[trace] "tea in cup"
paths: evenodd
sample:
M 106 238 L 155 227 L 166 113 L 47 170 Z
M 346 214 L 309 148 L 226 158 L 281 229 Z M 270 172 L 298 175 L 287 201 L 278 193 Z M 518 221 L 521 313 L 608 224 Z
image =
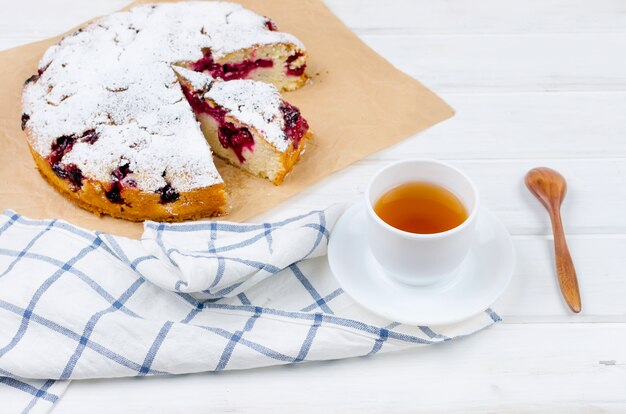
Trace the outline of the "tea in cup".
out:
M 475 185 L 464 173 L 448 164 L 433 160 L 407 160 L 394 163 L 381 170 L 371 179 L 366 192 L 366 233 L 369 246 L 374 257 L 386 274 L 403 283 L 414 285 L 425 285 L 449 278 L 455 274 L 466 257 L 472 244 L 479 207 L 479 198 Z

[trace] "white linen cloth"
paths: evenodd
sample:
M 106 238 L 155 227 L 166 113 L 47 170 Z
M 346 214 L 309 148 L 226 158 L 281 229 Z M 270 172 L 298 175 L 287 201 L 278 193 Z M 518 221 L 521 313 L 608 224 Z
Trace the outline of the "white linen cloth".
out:
M 72 379 L 175 374 L 245 368 L 367 355 L 432 344 L 471 334 L 501 319 L 491 309 L 457 325 L 431 327 L 401 325 L 372 314 L 355 303 L 341 290 L 328 268 L 326 249 L 329 234 L 344 208 L 335 206 L 278 222 L 257 224 L 240 224 L 225 222 L 203 222 L 172 224 L 146 222 L 141 241 L 88 231 L 58 220 L 31 220 L 9 210 L 0 215 L 0 397 L 3 412 L 45 413 L 51 409 Z

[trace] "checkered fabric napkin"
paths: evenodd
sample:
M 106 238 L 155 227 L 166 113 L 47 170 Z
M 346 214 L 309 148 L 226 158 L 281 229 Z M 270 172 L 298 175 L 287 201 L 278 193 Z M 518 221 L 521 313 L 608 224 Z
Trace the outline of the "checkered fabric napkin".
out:
M 87 231 L 58 220 L 33 221 L 10 211 L 0 214 L 0 398 L 3 412 L 47 413 L 73 379 L 176 374 L 246 368 L 368 355 L 445 341 L 475 332 L 500 319 L 490 310 L 460 324 L 439 327 L 409 326 L 385 320 L 364 310 L 343 293 L 330 273 L 325 255 L 328 236 L 344 208 L 337 206 L 272 223 L 248 224 L 213 222 L 174 224 L 146 223 L 141 241 Z

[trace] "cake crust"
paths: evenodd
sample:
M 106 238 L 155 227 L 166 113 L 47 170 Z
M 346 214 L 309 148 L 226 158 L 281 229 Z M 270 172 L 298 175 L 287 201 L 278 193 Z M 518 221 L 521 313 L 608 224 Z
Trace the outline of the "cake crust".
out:
M 132 188 L 124 188 L 123 193 L 124 203 L 111 203 L 106 196 L 106 189 L 110 184 L 91 179 L 85 179 L 82 186 L 78 191 L 74 191 L 68 181 L 58 176 L 52 169 L 50 163 L 37 152 L 32 149 L 29 144 L 29 149 L 39 172 L 46 181 L 61 194 L 69 199 L 82 208 L 97 215 L 106 215 L 131 221 L 142 221 L 146 220 L 172 222 L 205 218 L 219 216 L 226 213 L 227 197 L 223 183 L 180 193 L 178 200 L 168 203 L 160 203 L 160 196 L 155 193 L 148 193 Z
M 313 134 L 309 130 L 302 138 L 299 145 L 296 149 L 291 144 L 287 151 L 283 152 L 281 155 L 281 160 L 282 168 L 276 176 L 276 178 L 272 181 L 276 185 L 280 185 L 291 171 L 304 153 L 306 149 L 308 142 L 313 138 Z

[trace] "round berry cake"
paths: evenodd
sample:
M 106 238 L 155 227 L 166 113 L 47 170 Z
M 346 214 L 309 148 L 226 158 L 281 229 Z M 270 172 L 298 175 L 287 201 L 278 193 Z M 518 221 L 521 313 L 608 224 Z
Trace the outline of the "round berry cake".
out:
M 306 82 L 306 51 L 300 41 L 292 35 L 279 32 L 272 21 L 232 3 L 198 1 L 140 6 L 96 20 L 48 49 L 40 62 L 38 73 L 27 80 L 24 88 L 22 122 L 36 166 L 50 184 L 78 205 L 92 212 L 133 220 L 175 221 L 220 215 L 226 212 L 227 202 L 224 184 L 213 162 L 215 155 L 242 169 L 279 185 L 297 162 L 311 134 L 307 122 L 296 107 L 284 101 L 279 92 L 297 89 Z

